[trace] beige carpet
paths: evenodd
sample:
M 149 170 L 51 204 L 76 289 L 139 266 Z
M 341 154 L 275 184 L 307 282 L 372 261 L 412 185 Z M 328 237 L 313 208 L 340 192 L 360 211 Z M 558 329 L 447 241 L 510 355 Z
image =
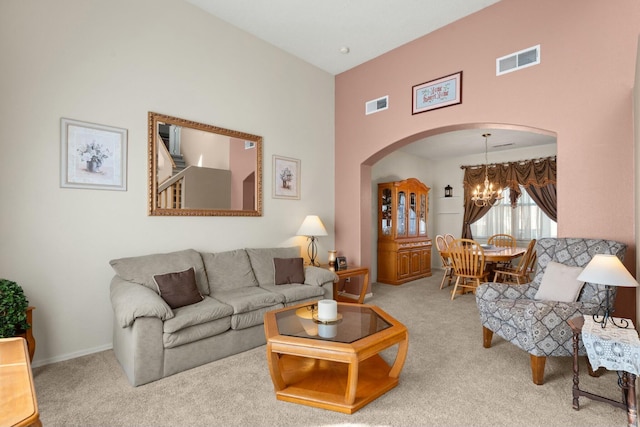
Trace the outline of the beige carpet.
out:
M 470 294 L 449 301 L 450 289 L 438 290 L 441 271 L 435 270 L 434 277 L 398 286 L 373 284 L 373 295 L 366 303 L 378 305 L 408 326 L 410 337 L 409 353 L 397 387 L 351 416 L 276 400 L 267 366 L 264 346 L 136 388 L 130 387 L 111 350 L 34 369 L 36 389 L 42 420 L 46 427 L 61 426 L 621 426 L 626 425 L 626 411 L 607 404 L 582 398 L 580 411 L 572 410 L 572 362 L 570 358 L 552 358 L 547 361 L 544 386 L 535 386 L 531 380 L 528 354 L 495 336 L 492 349 L 483 349 L 481 342 L 481 331 L 474 296 Z M 588 377 L 583 360 L 581 365 L 583 389 L 620 399 L 616 373 L 609 372 L 599 378 Z

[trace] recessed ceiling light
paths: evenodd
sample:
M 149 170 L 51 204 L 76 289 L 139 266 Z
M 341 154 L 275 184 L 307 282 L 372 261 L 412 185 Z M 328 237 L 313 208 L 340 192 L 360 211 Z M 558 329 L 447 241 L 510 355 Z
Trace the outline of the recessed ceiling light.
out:
M 350 51 L 349 47 L 345 46 L 344 46 L 340 48 L 340 52 L 343 54 L 348 54 Z

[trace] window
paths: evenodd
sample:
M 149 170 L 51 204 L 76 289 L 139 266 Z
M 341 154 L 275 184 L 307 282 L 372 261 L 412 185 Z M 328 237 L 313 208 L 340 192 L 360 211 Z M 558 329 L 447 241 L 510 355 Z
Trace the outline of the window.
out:
M 532 239 L 538 239 L 542 237 L 557 237 L 557 223 L 552 220 L 539 208 L 521 186 L 521 194 L 516 208 L 511 208 L 509 198 L 508 188 L 504 193 L 504 197 L 497 205 L 493 206 L 487 214 L 479 220 L 471 225 L 471 231 L 474 239 L 485 239 L 494 234 L 504 233 L 514 235 L 518 241 L 529 241 Z

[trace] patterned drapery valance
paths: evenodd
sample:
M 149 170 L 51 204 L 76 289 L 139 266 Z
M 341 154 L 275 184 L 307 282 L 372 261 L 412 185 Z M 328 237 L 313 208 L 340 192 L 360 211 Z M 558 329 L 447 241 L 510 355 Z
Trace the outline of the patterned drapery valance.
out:
M 493 184 L 494 188 L 510 188 L 511 202 L 514 206 L 520 194 L 519 186 L 529 187 L 533 186 L 538 188 L 557 183 L 556 176 L 556 156 L 552 157 L 542 158 L 523 161 L 505 163 L 471 166 L 460 166 L 465 171 L 464 174 L 463 184 L 465 195 L 470 195 L 477 186 L 483 187 L 485 172 L 487 168 L 489 181 Z

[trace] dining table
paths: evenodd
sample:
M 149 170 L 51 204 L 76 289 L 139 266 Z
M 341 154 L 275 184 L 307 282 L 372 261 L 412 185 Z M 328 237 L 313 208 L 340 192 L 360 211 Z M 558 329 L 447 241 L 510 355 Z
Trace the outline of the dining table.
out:
M 509 262 L 524 255 L 527 249 L 524 247 L 493 247 L 487 248 L 483 247 L 485 262 L 485 270 L 489 270 L 489 277 L 492 278 L 494 269 L 497 263 L 502 263 Z M 449 257 L 449 252 L 441 251 L 442 256 Z
M 485 259 L 485 263 L 508 262 L 521 256 L 526 252 L 527 248 L 521 247 L 495 247 L 493 248 L 483 248 Z M 446 257 L 450 256 L 448 251 L 441 251 L 442 256 Z

